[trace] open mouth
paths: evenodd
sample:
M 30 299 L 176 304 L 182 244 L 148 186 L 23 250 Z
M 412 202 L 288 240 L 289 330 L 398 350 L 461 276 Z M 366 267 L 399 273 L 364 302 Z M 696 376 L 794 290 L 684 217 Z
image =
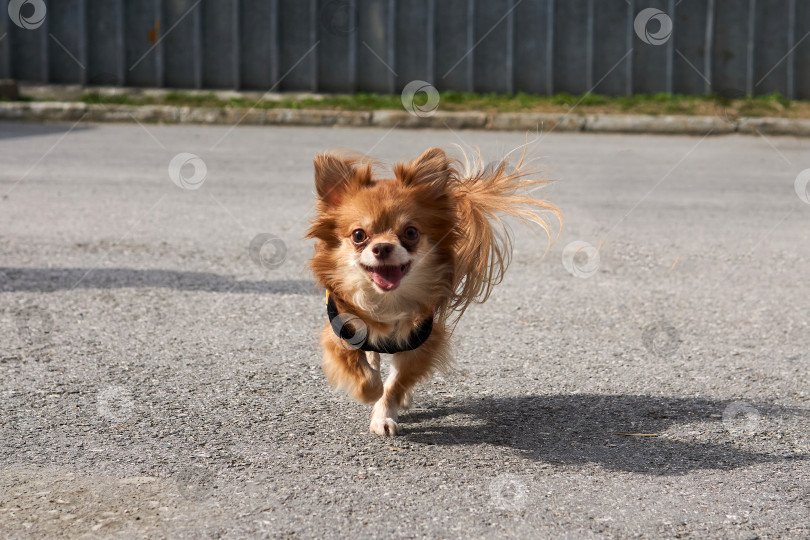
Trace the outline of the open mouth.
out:
M 371 278 L 376 285 L 381 289 L 385 291 L 390 291 L 396 289 L 403 278 L 409 270 L 411 262 L 401 265 L 386 265 L 372 266 L 361 265 Z

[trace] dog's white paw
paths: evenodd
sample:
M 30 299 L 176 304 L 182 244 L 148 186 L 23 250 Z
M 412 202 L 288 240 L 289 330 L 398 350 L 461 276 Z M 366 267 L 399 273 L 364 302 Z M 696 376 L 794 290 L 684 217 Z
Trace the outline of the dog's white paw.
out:
M 388 436 L 392 437 L 398 434 L 398 425 L 396 421 L 389 417 L 378 417 L 376 416 L 372 418 L 370 425 L 370 431 L 375 434 L 383 436 Z

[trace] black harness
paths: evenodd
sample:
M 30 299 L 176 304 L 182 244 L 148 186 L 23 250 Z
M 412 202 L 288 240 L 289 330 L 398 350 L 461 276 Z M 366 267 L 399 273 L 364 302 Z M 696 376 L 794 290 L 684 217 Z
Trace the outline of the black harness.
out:
M 433 315 L 422 321 L 411 332 L 404 343 L 400 343 L 392 337 L 373 345 L 368 342 L 368 329 L 365 323 L 357 316 L 344 313 L 339 313 L 331 293 L 327 290 L 326 297 L 327 312 L 330 324 L 336 336 L 345 341 L 354 348 L 364 351 L 392 354 L 413 350 L 424 344 L 431 334 L 433 325 Z

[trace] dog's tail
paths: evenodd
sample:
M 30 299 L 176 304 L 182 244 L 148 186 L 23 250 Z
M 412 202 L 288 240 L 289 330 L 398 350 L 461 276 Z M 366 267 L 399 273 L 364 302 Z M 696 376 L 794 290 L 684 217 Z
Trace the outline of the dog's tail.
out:
M 449 306 L 460 317 L 472 302 L 482 303 L 487 300 L 493 287 L 501 282 L 512 257 L 512 240 L 510 230 L 501 218 L 508 216 L 516 218 L 528 225 L 536 224 L 546 232 L 550 242 L 552 234 L 545 217 L 552 215 L 561 226 L 563 214 L 552 204 L 529 195 L 535 189 L 548 181 L 527 178 L 531 173 L 523 169 L 526 150 L 524 146 L 523 154 L 515 167 L 510 167 L 505 160 L 495 165 L 484 165 L 479 152 L 472 161 L 465 153 L 464 170 L 453 175 L 454 190 L 458 215 L 458 239 L 454 294 Z M 548 251 L 548 243 L 543 253 Z

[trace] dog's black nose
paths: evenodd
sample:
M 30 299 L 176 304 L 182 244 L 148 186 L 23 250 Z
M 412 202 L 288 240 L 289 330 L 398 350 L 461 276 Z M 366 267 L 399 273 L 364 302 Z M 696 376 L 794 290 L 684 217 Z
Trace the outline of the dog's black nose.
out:
M 394 248 L 394 245 L 390 243 L 377 243 L 372 246 L 372 252 L 377 259 L 382 260 L 386 259 L 390 255 Z

